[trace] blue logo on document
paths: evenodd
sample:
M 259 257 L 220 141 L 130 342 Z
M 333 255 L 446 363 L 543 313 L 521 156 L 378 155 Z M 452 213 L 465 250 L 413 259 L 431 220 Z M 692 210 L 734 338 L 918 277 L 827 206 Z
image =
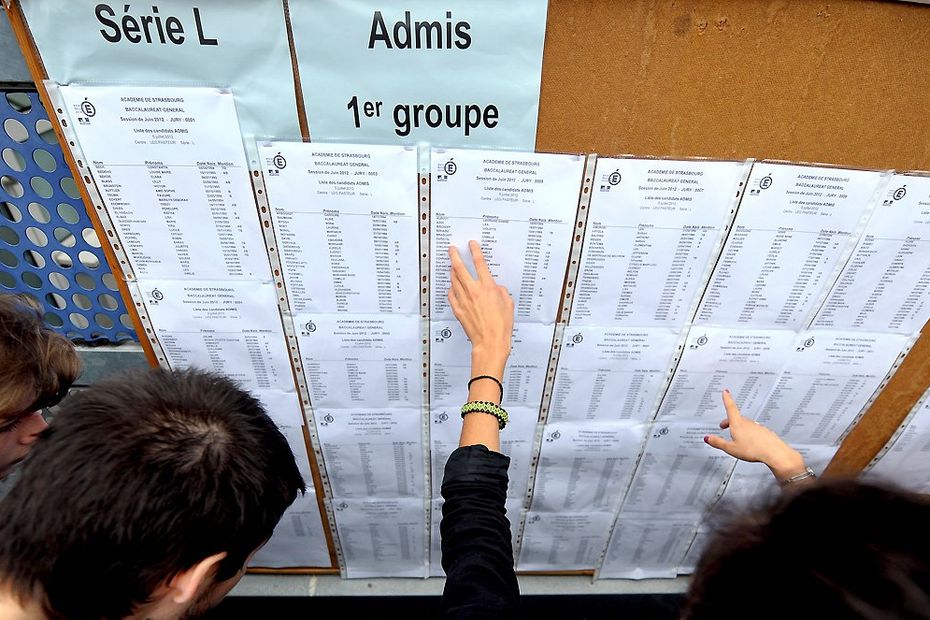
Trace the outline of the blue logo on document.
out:
M 450 328 L 446 327 L 440 330 L 439 335 L 435 339 L 436 342 L 443 342 L 451 338 L 453 334 Z
M 319 424 L 322 426 L 327 426 L 331 424 L 335 421 L 334 417 L 330 414 L 326 414 L 322 419 L 321 423 Z
M 561 437 L 561 435 L 560 431 L 556 430 L 552 432 L 551 432 L 547 438 L 546 439 L 547 442 L 553 442 L 557 440 Z
M 304 326 L 303 335 L 307 335 L 316 331 L 317 327 L 313 321 L 309 320 Z
M 446 422 L 449 418 L 448 414 L 446 412 L 442 412 L 435 416 L 434 421 L 435 424 L 440 424 Z
M 580 344 L 583 340 L 583 335 L 579 332 L 572 336 L 569 342 L 566 343 L 566 347 L 569 348 L 573 347 L 578 344 Z
M 156 288 L 150 292 L 151 302 L 153 305 L 157 305 L 161 301 L 164 299 L 164 295 L 161 291 Z
M 665 426 L 660 428 L 653 434 L 654 439 L 655 438 L 660 438 L 665 436 L 669 434 L 670 430 L 668 426 Z

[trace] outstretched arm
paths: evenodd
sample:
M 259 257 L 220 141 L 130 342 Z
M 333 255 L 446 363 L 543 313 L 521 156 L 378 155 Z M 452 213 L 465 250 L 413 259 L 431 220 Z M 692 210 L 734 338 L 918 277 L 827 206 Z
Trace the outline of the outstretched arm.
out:
M 498 418 L 488 413 L 475 412 L 464 415 L 459 448 L 452 453 L 447 463 L 441 491 L 445 500 L 440 528 L 442 540 L 442 564 L 447 577 L 442 604 L 443 618 L 511 618 L 519 615 L 519 590 L 514 570 L 510 523 L 506 516 L 505 502 L 507 493 L 509 458 L 500 453 L 500 434 Z M 468 402 L 484 401 L 500 405 L 501 390 L 496 381 L 501 381 L 510 351 L 513 325 L 513 302 L 505 288 L 495 284 L 477 242 L 471 241 L 470 248 L 478 278 L 471 276 L 455 248 L 450 248 L 452 279 L 449 295 L 450 305 L 472 344 L 472 377 L 486 376 L 494 378 L 474 380 L 469 389 Z
M 715 448 L 719 449 L 736 458 L 749 462 L 760 462 L 765 464 L 780 483 L 806 472 L 806 466 L 802 455 L 787 444 L 774 432 L 757 422 L 742 416 L 728 389 L 723 391 L 723 400 L 727 417 L 719 423 L 721 429 L 730 429 L 731 441 L 717 435 L 707 435 L 704 441 Z M 801 481 L 806 482 L 814 478 Z
M 452 264 L 451 283 L 448 296 L 451 307 L 472 345 L 471 358 L 471 377 L 494 377 L 474 381 L 469 388 L 468 401 L 485 401 L 501 405 L 501 389 L 493 379 L 502 382 L 505 366 L 510 353 L 513 328 L 514 303 L 506 288 L 495 283 L 477 242 L 471 240 L 470 249 L 477 276 L 472 277 L 455 247 L 450 247 L 450 259 Z M 464 416 L 460 446 L 483 445 L 492 451 L 499 452 L 499 427 L 497 419 L 493 415 L 478 412 Z

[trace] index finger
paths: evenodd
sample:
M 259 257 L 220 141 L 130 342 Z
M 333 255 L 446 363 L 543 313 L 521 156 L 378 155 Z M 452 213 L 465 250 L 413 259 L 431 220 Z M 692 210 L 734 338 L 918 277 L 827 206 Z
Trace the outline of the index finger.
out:
M 489 280 L 493 282 L 493 278 L 490 272 L 480 247 L 476 241 L 472 240 L 469 243 L 471 254 L 476 270 L 477 275 L 479 280 L 485 281 Z
M 452 272 L 452 276 L 464 285 L 467 282 L 473 279 L 459 253 L 457 248 L 454 246 L 449 246 L 449 254 L 451 262 Z
M 727 415 L 727 419 L 730 425 L 741 419 L 741 414 L 739 408 L 735 402 L 729 390 L 723 390 L 723 400 Z

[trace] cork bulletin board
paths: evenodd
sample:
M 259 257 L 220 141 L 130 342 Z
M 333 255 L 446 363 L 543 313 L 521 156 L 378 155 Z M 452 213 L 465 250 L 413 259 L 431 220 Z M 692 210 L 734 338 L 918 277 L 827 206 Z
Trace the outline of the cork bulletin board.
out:
M 903 171 L 930 169 L 930 66 L 926 61 L 930 31 L 930 7 L 913 3 L 878 1 L 818 2 L 759 1 L 665 2 L 558 1 L 550 1 L 536 150 L 558 152 L 595 152 L 603 155 L 628 153 L 669 157 L 762 158 Z M 837 474 L 854 474 L 867 464 L 889 438 L 930 383 L 930 346 L 925 335 L 918 341 L 895 376 L 845 442 L 828 471 Z

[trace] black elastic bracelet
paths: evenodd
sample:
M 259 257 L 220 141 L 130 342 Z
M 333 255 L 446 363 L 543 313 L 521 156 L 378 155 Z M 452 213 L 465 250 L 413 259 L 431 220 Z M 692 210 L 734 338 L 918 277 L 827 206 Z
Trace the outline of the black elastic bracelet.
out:
M 485 375 L 481 375 L 473 378 L 468 382 L 467 386 L 469 390 L 474 382 L 481 379 L 488 379 L 494 381 L 498 386 L 500 390 L 500 398 L 501 402 L 503 401 L 504 389 L 501 381 L 493 376 Z

